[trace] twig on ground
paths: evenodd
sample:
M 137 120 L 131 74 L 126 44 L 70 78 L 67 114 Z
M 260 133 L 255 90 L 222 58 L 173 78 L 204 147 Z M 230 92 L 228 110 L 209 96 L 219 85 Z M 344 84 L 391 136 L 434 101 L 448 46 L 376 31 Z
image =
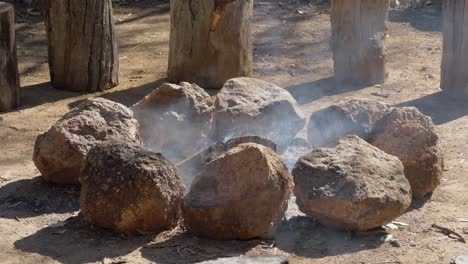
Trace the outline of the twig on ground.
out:
M 178 253 L 180 257 L 184 258 L 184 256 L 181 252 L 181 247 L 177 247 L 177 253 Z
M 129 52 L 131 52 L 140 47 L 141 46 L 145 45 L 147 43 L 142 43 L 138 45 L 137 45 L 129 50 Z
M 466 243 L 466 241 L 464 237 L 460 234 L 453 230 L 436 224 L 433 224 L 432 227 L 437 229 L 441 231 L 443 233 L 448 236 L 453 235 L 457 237 L 460 242 Z

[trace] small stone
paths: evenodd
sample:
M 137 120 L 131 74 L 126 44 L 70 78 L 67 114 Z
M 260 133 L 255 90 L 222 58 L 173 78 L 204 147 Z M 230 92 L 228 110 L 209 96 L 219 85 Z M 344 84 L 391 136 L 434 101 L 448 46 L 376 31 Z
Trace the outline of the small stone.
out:
M 219 259 L 200 262 L 197 264 L 287 264 L 289 263 L 288 258 L 287 256 L 282 256 L 272 255 L 270 256 L 255 256 L 251 257 L 247 256 L 234 257 L 226 258 L 219 258 Z

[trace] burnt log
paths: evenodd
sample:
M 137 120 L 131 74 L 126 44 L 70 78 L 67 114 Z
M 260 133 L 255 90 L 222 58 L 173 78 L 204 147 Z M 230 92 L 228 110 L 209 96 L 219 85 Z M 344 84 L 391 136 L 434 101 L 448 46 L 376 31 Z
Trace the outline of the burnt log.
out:
M 183 81 L 195 83 L 204 88 L 221 88 L 227 80 L 237 77 L 247 77 L 251 75 L 252 69 L 252 47 L 251 20 L 253 12 L 253 0 L 173 0 L 171 4 L 171 29 L 168 74 L 170 82 L 178 83 Z
M 21 95 L 18 71 L 16 48 L 14 10 L 13 5 L 4 2 L 0 2 L 0 112 L 7 111 L 19 106 L 21 102 Z
M 112 16 L 112 0 L 72 0 L 68 1 L 58 0 L 44 0 L 44 10 L 47 30 L 50 74 L 53 86 L 58 89 L 83 92 L 91 92 L 100 91 L 112 88 L 118 85 L 118 77 L 119 65 L 117 45 L 117 39 Z
M 385 40 L 386 38 L 386 21 L 388 17 L 389 4 L 389 0 L 332 0 L 332 7 L 331 21 L 332 27 L 332 47 L 333 53 L 335 77 L 338 83 L 368 85 L 384 83 L 387 76 L 386 65 Z
M 441 71 L 441 88 L 445 91 L 451 94 L 456 95 L 468 96 L 468 67 L 467 63 L 468 57 L 468 43 L 464 37 L 468 37 L 468 0 L 448 0 L 443 2 L 443 53 Z

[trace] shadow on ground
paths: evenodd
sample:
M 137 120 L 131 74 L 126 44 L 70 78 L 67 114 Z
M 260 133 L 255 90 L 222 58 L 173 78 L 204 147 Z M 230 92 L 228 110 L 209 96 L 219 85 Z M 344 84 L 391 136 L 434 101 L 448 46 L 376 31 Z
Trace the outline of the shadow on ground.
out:
M 468 100 L 466 99 L 455 98 L 452 96 L 442 91 L 432 94 L 410 101 L 402 103 L 397 105 L 399 107 L 408 106 L 412 106 L 418 108 L 422 113 L 431 117 L 435 125 L 441 125 L 458 119 L 468 115 Z
M 156 243 L 145 246 L 141 249 L 141 256 L 152 262 L 164 264 L 183 264 L 195 263 L 220 258 L 237 256 L 245 254 L 246 252 L 264 242 L 260 240 L 242 241 L 217 241 L 197 238 L 184 233 L 176 236 L 170 239 L 160 243 Z
M 138 102 L 153 91 L 153 90 L 158 89 L 160 85 L 166 81 L 166 79 L 161 79 L 155 81 L 144 84 L 139 86 L 133 87 L 123 90 L 118 90 L 104 94 L 101 97 L 117 102 L 130 107 Z
M 276 247 L 286 252 L 308 258 L 322 258 L 328 256 L 335 256 L 357 252 L 365 250 L 374 249 L 382 245 L 381 237 L 386 234 L 383 230 L 379 230 L 359 233 L 346 231 L 337 230 L 323 226 L 315 222 L 313 219 L 301 216 L 297 216 L 283 222 L 279 229 L 275 239 Z
M 320 99 L 324 97 L 336 95 L 343 93 L 354 91 L 362 89 L 368 86 L 363 85 L 359 85 L 347 86 L 337 84 L 334 77 L 330 77 L 318 80 L 297 85 L 287 87 L 285 88 L 289 91 L 299 104 L 303 105 Z
M 72 185 L 58 185 L 45 182 L 40 176 L 32 179 L 24 179 L 12 182 L 0 187 L 0 218 L 7 218 L 11 219 L 18 218 L 25 218 L 54 213 L 70 213 L 79 210 L 79 187 Z
M 22 105 L 19 109 L 23 110 L 24 109 L 32 108 L 44 104 L 57 102 L 66 99 L 70 98 L 77 97 L 84 95 L 86 93 L 80 93 L 62 90 L 60 90 L 53 88 L 50 82 L 41 83 L 27 86 L 21 88 L 22 96 Z
M 35 253 L 53 258 L 61 263 L 78 263 L 101 262 L 105 258 L 115 258 L 126 255 L 132 252 L 152 240 L 151 236 L 126 237 L 106 230 L 95 228 L 87 224 L 81 216 L 77 216 L 67 219 L 61 227 L 49 226 L 40 230 L 34 234 L 19 240 L 14 243 L 16 249 L 26 252 Z
M 415 8 L 395 9 L 389 11 L 389 21 L 394 22 L 406 22 L 416 29 L 423 31 L 432 31 L 430 32 L 438 31 L 442 31 L 442 9 L 440 5 L 434 4 L 436 5 Z
M 156 81 L 155 81 L 138 86 L 132 87 L 126 89 L 118 90 L 109 90 L 102 94 L 98 95 L 98 97 L 104 98 L 112 101 L 120 103 L 128 107 L 131 107 L 160 86 L 161 84 L 165 82 L 165 79 L 161 79 Z M 83 99 L 72 102 L 67 105 L 71 108 L 75 107 L 82 103 L 82 102 L 87 99 Z M 90 97 L 94 97 L 93 94 L 90 94 Z
M 417 210 L 423 208 L 427 203 L 431 201 L 433 194 L 434 193 L 429 193 L 424 197 L 420 199 L 413 199 L 411 204 L 409 208 L 408 207 L 407 212 L 409 212 Z

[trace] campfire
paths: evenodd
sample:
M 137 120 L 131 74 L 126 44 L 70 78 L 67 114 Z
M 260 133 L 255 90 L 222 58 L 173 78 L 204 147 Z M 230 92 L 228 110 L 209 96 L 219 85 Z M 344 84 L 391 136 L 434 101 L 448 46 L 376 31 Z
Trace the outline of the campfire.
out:
M 253 1 L 228 0 L 198 1 L 171 0 L 171 19 L 167 82 L 160 85 L 131 107 L 103 98 L 86 99 L 63 116 L 46 132 L 37 137 L 32 160 L 46 182 L 80 186 L 80 216 L 86 223 L 122 234 L 143 235 L 175 231 L 215 240 L 276 240 L 284 227 L 299 233 L 291 218 L 300 216 L 324 228 L 349 231 L 353 234 L 395 226 L 395 220 L 407 212 L 412 202 L 426 199 L 441 183 L 444 170 L 444 156 L 432 119 L 413 107 L 399 107 L 366 98 L 351 97 L 342 99 L 325 108 L 307 114 L 287 89 L 263 80 L 252 78 L 253 59 L 252 22 Z M 59 89 L 86 92 L 104 91 L 119 86 L 119 56 L 111 1 L 98 1 L 93 5 L 81 5 L 49 0 L 45 5 L 51 85 Z M 334 81 L 341 85 L 377 86 L 381 88 L 387 79 L 386 26 L 390 1 L 363 1 L 333 0 L 330 11 L 331 23 L 331 49 L 334 65 Z M 457 19 L 445 18 L 441 89 L 456 95 L 467 95 L 465 76 L 459 69 L 466 47 L 447 52 L 447 47 L 455 47 L 464 34 L 452 34 L 462 14 L 452 0 L 444 5 Z M 0 12 L 8 41 L 0 50 L 6 54 L 4 85 L 0 88 L 6 96 L 0 100 L 0 110 L 10 110 L 21 104 L 14 32 L 14 14 L 11 6 L 0 3 Z M 442 232 L 464 238 L 449 229 L 434 224 Z M 296 10 L 299 16 L 305 11 Z
M 404 213 L 413 199 L 419 199 L 433 191 L 440 182 L 443 169 L 443 158 L 432 121 L 414 108 L 396 108 L 368 99 L 348 98 L 312 114 L 307 130 L 307 139 L 296 138 L 305 125 L 305 118 L 293 97 L 283 88 L 253 78 L 236 78 L 228 81 L 216 97 L 211 97 L 197 85 L 186 83 L 180 85 L 164 84 L 134 106 L 133 111 L 119 104 L 103 99 L 90 100 L 73 109 L 37 140 L 34 160 L 46 180 L 59 183 L 80 181 L 83 187 L 81 199 L 82 212 L 86 220 L 96 225 L 127 233 L 159 231 L 174 227 L 179 219 L 189 232 L 199 236 L 220 239 L 249 239 L 274 234 L 294 196 L 300 211 L 323 224 L 349 230 L 369 230 L 389 223 Z M 284 161 L 295 162 L 292 173 Z M 53 153 L 68 153 L 60 156 Z

